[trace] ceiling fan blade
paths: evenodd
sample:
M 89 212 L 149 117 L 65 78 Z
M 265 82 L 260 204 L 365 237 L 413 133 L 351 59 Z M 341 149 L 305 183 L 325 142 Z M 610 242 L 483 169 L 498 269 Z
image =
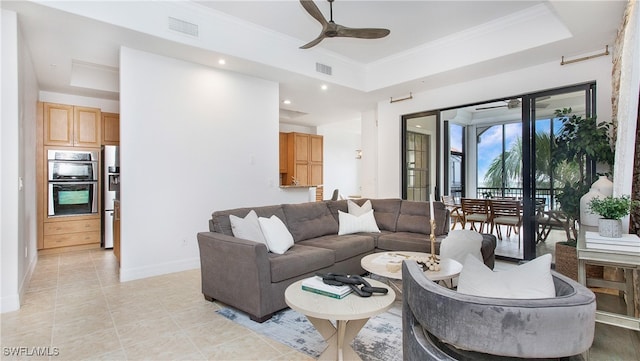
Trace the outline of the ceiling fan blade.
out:
M 309 0 L 300 0 L 300 2 L 304 9 L 314 18 L 323 25 L 323 28 L 328 23 L 327 21 L 317 6 L 313 1 Z
M 325 37 L 324 32 L 323 31 L 317 38 L 310 42 L 302 46 L 300 46 L 300 49 L 307 49 L 312 47 L 320 43 Z
M 328 0 L 330 4 L 331 14 L 329 22 L 328 22 L 319 9 L 312 0 L 300 0 L 300 2 L 306 11 L 322 25 L 322 32 L 316 39 L 300 47 L 300 49 L 308 49 L 320 43 L 324 38 L 343 37 L 347 37 L 367 39 L 376 39 L 388 36 L 391 30 L 376 28 L 350 28 L 337 24 L 333 21 L 332 10 L 332 5 L 334 0 Z
M 474 110 L 486 110 L 500 108 L 507 107 L 507 105 L 499 105 L 497 106 L 480 107 L 479 107 Z
M 337 25 L 337 37 L 348 37 L 368 39 L 376 39 L 385 37 L 390 34 L 390 30 L 386 29 L 378 28 L 351 28 L 339 25 Z

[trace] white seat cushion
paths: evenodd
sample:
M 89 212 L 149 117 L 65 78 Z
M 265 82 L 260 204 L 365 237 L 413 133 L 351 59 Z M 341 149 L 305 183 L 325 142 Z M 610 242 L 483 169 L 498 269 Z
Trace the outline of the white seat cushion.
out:
M 258 217 L 255 211 L 252 210 L 243 218 L 233 215 L 229 215 L 229 218 L 233 235 L 238 238 L 249 240 L 261 243 L 266 244 L 266 241 L 263 234 L 259 224 Z
M 469 254 L 465 261 L 459 278 L 457 292 L 477 296 L 495 298 L 528 299 L 551 298 L 556 296 L 553 280 L 550 269 L 551 263 L 551 254 L 545 254 L 531 261 L 507 270 L 494 272 L 483 263 Z
M 481 234 L 472 230 L 452 230 L 445 239 L 442 240 L 440 247 L 440 258 L 450 258 L 455 260 L 462 264 L 465 262 L 467 255 L 471 255 L 481 261 L 484 261 L 481 253 L 481 249 L 483 238 Z
M 340 211 L 339 212 L 339 230 L 338 234 L 341 235 L 356 233 L 361 232 L 380 232 L 373 214 L 373 210 L 371 210 L 359 216 L 357 216 Z
M 361 206 L 350 200 L 347 201 L 348 209 L 348 213 L 352 215 L 359 216 L 360 216 L 370 211 L 372 211 L 372 205 L 370 200 L 368 200 Z
M 260 226 L 265 238 L 269 251 L 278 254 L 284 254 L 288 249 L 294 245 L 293 237 L 284 224 L 277 216 L 274 215 L 269 218 L 261 217 L 258 218 Z

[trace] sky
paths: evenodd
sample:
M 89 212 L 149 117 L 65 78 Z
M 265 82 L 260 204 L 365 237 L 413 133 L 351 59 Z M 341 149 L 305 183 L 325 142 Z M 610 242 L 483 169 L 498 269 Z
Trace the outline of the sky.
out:
M 521 123 L 511 123 L 513 124 L 497 125 L 491 127 L 481 134 L 478 144 L 478 153 L 477 171 L 478 187 L 483 187 L 486 173 L 492 161 L 502 153 L 503 131 L 504 128 L 505 142 L 505 149 L 509 150 L 517 138 L 521 137 L 522 131 L 522 127 Z

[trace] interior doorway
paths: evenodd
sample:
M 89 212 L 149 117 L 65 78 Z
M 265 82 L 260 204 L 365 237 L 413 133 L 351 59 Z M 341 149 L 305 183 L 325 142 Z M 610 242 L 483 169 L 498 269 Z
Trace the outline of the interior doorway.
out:
M 439 169 L 439 160 L 437 135 L 440 129 L 438 112 L 425 112 L 402 117 L 402 162 L 403 166 L 402 173 L 402 198 L 406 200 L 425 201 L 430 200 L 432 195 L 436 200 L 437 182 L 437 169 Z

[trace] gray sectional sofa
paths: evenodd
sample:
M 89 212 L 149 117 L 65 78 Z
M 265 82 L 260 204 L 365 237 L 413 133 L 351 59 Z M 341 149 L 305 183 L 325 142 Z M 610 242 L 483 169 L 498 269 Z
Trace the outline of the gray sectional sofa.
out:
M 339 211 L 348 212 L 347 200 L 287 204 L 234 209 L 214 212 L 209 222 L 209 232 L 200 232 L 197 236 L 200 250 L 202 283 L 202 289 L 205 299 L 212 301 L 216 300 L 249 314 L 252 320 L 262 322 L 270 318 L 273 313 L 287 307 L 283 295 L 287 286 L 300 279 L 312 276 L 317 272 L 337 272 L 351 274 L 365 274 L 360 264 L 361 258 L 374 252 L 389 251 L 407 251 L 430 252 L 430 214 L 428 202 L 420 202 L 397 199 L 370 199 L 380 233 L 360 233 L 339 235 Z M 294 245 L 282 255 L 269 252 L 265 244 L 234 237 L 229 216 L 245 217 L 253 209 L 260 218 L 275 215 L 282 220 L 293 237 Z M 437 241 L 435 250 L 438 254 L 440 241 L 445 238 L 449 228 L 449 212 L 441 202 L 434 202 Z M 481 251 L 485 265 L 494 268 L 496 240 L 494 235 L 484 235 Z M 357 199 L 356 204 L 363 205 L 367 199 Z

